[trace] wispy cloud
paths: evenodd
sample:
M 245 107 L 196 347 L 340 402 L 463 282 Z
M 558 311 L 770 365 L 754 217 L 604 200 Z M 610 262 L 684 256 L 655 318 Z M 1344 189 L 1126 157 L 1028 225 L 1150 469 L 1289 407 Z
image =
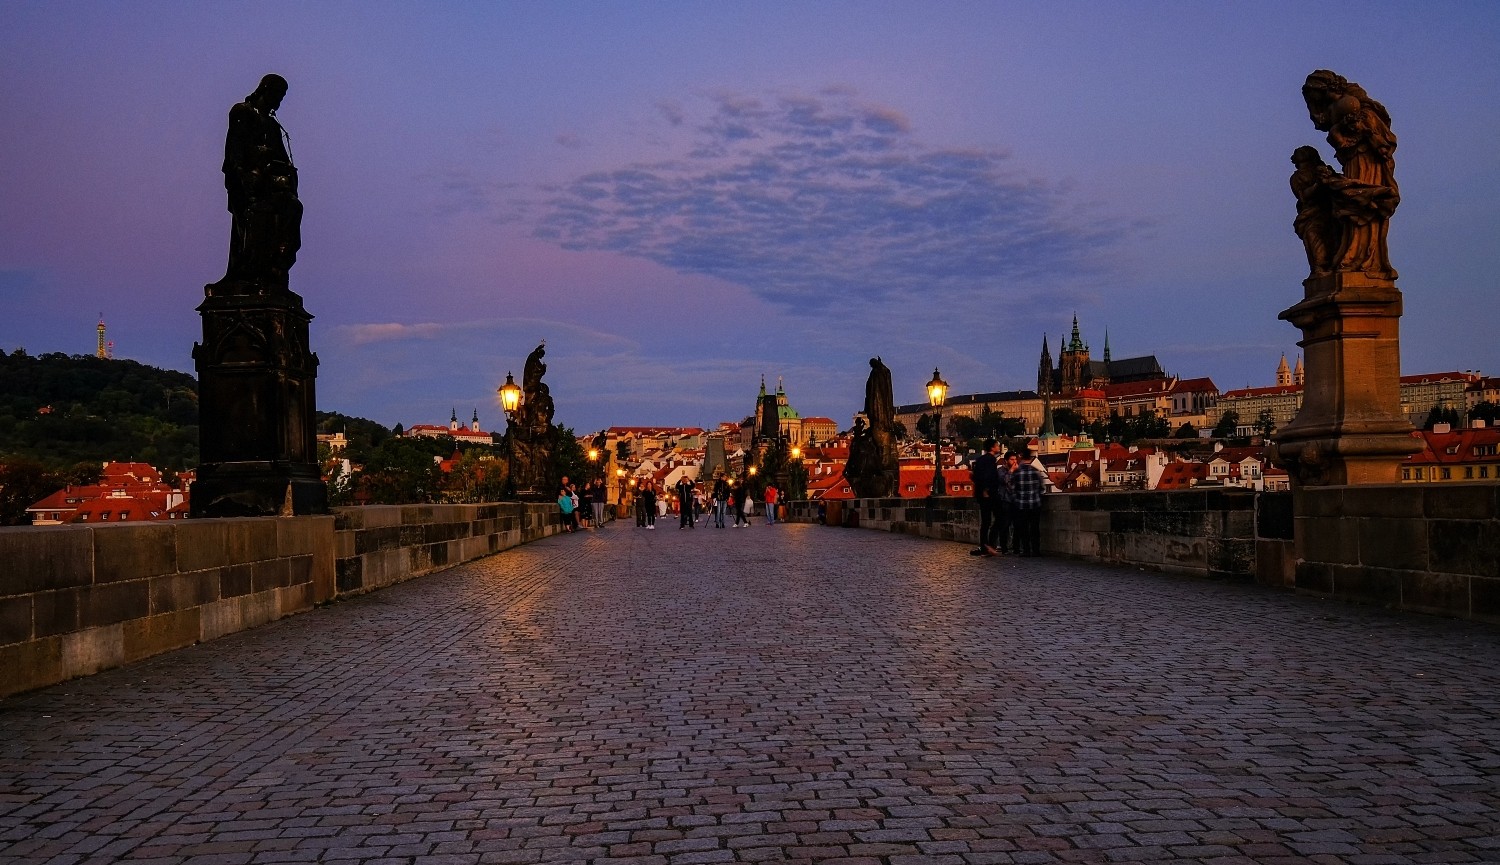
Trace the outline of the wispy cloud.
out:
M 695 137 L 684 153 L 654 162 L 628 164 L 584 174 L 557 188 L 534 233 L 572 250 L 604 250 L 644 258 L 681 272 L 709 275 L 736 283 L 773 302 L 817 307 L 899 297 L 961 296 L 1014 281 L 1063 281 L 1086 273 L 1122 235 L 1118 225 L 1077 205 L 1063 184 L 1020 176 L 1007 169 L 1005 154 L 993 151 L 933 148 L 918 142 L 906 117 L 892 108 L 862 104 L 852 93 L 832 90 L 813 95 L 764 97 L 726 92 L 708 97 L 698 117 L 678 104 L 659 104 L 665 123 L 692 125 Z

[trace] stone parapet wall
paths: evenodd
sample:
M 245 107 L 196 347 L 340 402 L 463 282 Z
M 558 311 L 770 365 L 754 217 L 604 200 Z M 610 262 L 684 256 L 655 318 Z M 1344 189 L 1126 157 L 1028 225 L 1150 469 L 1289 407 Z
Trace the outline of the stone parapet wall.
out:
M 1295 493 L 1298 548 L 1294 586 L 1301 592 L 1400 609 L 1500 623 L 1500 483 L 1371 486 L 1309 487 Z
M 486 505 L 388 506 L 341 509 L 331 516 L 204 519 L 175 522 L 0 529 L 0 697 L 66 680 L 254 627 L 347 595 L 358 594 L 556 533 L 560 526 L 555 505 L 508 503 Z
M 560 531 L 559 511 L 553 504 L 501 503 L 496 504 L 371 506 L 337 510 L 336 581 L 338 596 L 359 594 L 466 561 L 508 549 Z
M 1208 489 L 1176 492 L 1121 492 L 1046 496 L 1042 521 L 1042 551 L 1047 554 L 1217 579 L 1254 580 L 1277 586 L 1290 585 L 1294 566 L 1290 493 L 1256 493 L 1248 490 Z M 871 499 L 838 503 L 825 521 L 978 545 L 979 515 L 975 499 L 947 497 L 935 499 Z M 816 506 L 799 501 L 790 505 L 791 520 L 817 521 Z
M 333 592 L 334 517 L 257 518 L 0 529 L 0 692 L 0 696 L 88 674 L 259 625 L 310 607 Z

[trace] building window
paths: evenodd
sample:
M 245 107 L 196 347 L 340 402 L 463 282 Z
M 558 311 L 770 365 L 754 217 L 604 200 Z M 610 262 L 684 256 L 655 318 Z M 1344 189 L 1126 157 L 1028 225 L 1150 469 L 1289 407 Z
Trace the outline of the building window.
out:
M 1446 480 L 1451 479 L 1451 471 L 1448 467 L 1444 467 L 1440 469 L 1441 479 Z
M 1488 466 L 1479 466 L 1479 478 L 1483 479 L 1487 479 L 1489 476 Z
M 1472 466 L 1464 468 L 1464 475 L 1465 479 L 1474 479 L 1474 470 Z
M 1424 478 L 1425 468 L 1417 468 L 1415 471 L 1415 476 L 1417 480 L 1423 480 Z

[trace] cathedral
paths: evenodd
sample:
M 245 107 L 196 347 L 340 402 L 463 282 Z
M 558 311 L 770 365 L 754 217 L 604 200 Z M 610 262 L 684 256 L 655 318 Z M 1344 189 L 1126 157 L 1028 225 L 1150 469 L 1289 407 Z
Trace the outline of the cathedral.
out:
M 1089 346 L 1081 338 L 1077 317 L 1075 313 L 1070 338 L 1061 345 L 1057 366 L 1053 364 L 1046 336 L 1044 337 L 1039 367 L 1037 391 L 1040 395 L 1073 398 L 1082 390 L 1098 390 L 1107 385 L 1162 379 L 1168 377 L 1154 355 L 1112 360 L 1107 333 L 1105 339 L 1102 360 L 1091 360 Z

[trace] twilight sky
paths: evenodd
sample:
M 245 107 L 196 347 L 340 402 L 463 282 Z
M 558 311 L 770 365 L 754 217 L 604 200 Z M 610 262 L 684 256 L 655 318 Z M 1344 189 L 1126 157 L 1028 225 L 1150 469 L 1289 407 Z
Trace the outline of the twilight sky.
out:
M 1488 2 L 729 2 L 28 2 L 3 0 L 0 16 L 0 349 L 91 354 L 101 311 L 119 356 L 190 372 L 204 284 L 223 276 L 229 223 L 220 168 L 227 111 L 271 71 L 291 82 L 280 112 L 300 174 L 304 244 L 291 281 L 315 318 L 319 406 L 392 424 L 439 423 L 477 408 L 484 429 L 504 428 L 494 390 L 543 338 L 559 421 L 581 432 L 613 424 L 711 424 L 748 415 L 761 377 L 783 376 L 793 406 L 849 425 L 873 354 L 892 367 L 897 402 L 917 402 L 935 364 L 957 392 L 1033 388 L 1043 333 L 1055 351 L 1075 312 L 1097 358 L 1107 333 L 1114 358 L 1154 353 L 1170 373 L 1211 377 L 1221 389 L 1270 384 L 1280 354 L 1295 358 L 1298 331 L 1275 316 L 1300 298 L 1306 267 L 1287 182 L 1292 149 L 1310 143 L 1337 165 L 1299 97 L 1306 74 L 1327 67 L 1360 84 L 1392 114 L 1402 203 L 1390 227 L 1391 259 L 1401 274 L 1403 371 L 1500 370 L 1495 293 L 1500 254 L 1500 3 Z

